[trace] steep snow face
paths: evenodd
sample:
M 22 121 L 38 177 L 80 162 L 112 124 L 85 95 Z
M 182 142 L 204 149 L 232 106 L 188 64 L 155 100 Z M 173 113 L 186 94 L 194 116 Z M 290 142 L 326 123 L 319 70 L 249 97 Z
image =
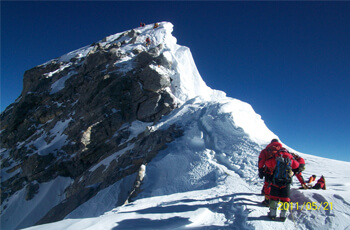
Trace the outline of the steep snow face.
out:
M 211 100 L 220 99 L 225 97 L 225 93 L 217 90 L 213 90 L 206 85 L 199 73 L 196 66 L 189 48 L 184 46 L 177 45 L 176 42 L 177 42 L 176 38 L 172 36 L 173 26 L 170 22 L 164 22 L 160 24 L 160 29 L 155 30 L 155 31 L 151 36 L 151 40 L 155 41 L 155 45 L 164 43 L 167 50 L 169 48 L 169 52 L 165 53 L 165 57 L 171 62 L 173 63 L 173 67 L 174 71 L 171 77 L 173 79 L 172 86 L 172 90 L 174 94 L 179 100 L 182 103 L 197 96 L 201 97 L 205 100 Z
M 173 64 L 173 71 L 169 74 L 172 79 L 171 89 L 173 94 L 178 100 L 180 104 L 182 104 L 193 98 L 198 97 L 195 101 L 213 101 L 220 102 L 223 104 L 220 108 L 222 113 L 226 113 L 231 115 L 234 121 L 236 126 L 242 128 L 246 134 L 248 134 L 251 140 L 259 144 L 265 144 L 273 138 L 277 137 L 269 130 L 261 119 L 260 115 L 256 114 L 252 107 L 248 104 L 236 99 L 227 98 L 225 93 L 222 91 L 210 89 L 203 80 L 196 66 L 189 48 L 182 46 L 176 44 L 177 40 L 172 36 L 173 26 L 170 22 L 162 22 L 157 30 L 150 30 L 149 26 L 147 26 L 143 29 L 139 29 L 141 33 L 140 37 L 145 39 L 149 36 L 155 47 L 160 44 L 164 44 L 165 48 L 163 52 L 164 56 Z

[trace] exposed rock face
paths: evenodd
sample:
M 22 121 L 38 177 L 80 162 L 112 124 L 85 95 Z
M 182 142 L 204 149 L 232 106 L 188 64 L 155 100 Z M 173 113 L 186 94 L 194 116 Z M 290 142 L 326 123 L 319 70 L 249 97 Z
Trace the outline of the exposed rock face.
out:
M 38 223 L 45 223 L 60 220 L 77 207 L 92 197 L 100 190 L 107 187 L 126 176 L 136 173 L 140 170 L 141 165 L 146 164 L 154 158 L 160 150 L 164 149 L 169 142 L 182 135 L 182 131 L 176 127 L 171 127 L 167 130 L 158 130 L 151 132 L 148 127 L 157 122 L 177 106 L 170 90 L 171 79 L 167 73 L 171 70 L 172 64 L 162 54 L 163 46 L 151 47 L 139 46 L 128 52 L 121 48 L 127 44 L 136 44 L 139 34 L 136 29 L 122 34 L 115 41 L 106 43 L 108 38 L 88 48 L 89 52 L 85 55 L 72 57 L 68 60 L 57 59 L 45 64 L 26 71 L 24 75 L 23 90 L 19 99 L 1 114 L 1 168 L 6 171 L 7 177 L 1 179 L 1 198 L 2 202 L 19 190 L 25 188 L 27 201 L 32 199 L 39 189 L 39 183 L 47 182 L 59 176 L 71 177 L 74 181 L 66 190 L 66 200 L 49 211 Z M 131 128 L 135 126 L 142 127 L 133 132 Z

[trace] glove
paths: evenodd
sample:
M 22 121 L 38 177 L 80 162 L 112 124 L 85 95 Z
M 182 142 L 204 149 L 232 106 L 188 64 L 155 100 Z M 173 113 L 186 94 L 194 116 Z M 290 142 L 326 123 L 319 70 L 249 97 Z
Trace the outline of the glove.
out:
M 263 179 L 264 175 L 264 170 L 263 172 L 264 169 L 263 168 L 259 168 L 259 178 L 262 179 Z
M 302 188 L 304 189 L 308 189 L 308 186 L 306 184 L 302 184 Z
M 288 173 L 289 177 L 292 177 L 294 174 L 295 173 L 291 170 L 289 170 Z

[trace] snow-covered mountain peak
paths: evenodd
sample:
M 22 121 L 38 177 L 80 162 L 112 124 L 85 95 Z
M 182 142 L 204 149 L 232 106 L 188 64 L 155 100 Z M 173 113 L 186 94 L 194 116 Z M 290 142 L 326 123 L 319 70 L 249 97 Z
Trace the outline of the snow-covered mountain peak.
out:
M 285 223 L 266 221 L 267 208 L 260 205 L 263 198 L 260 194 L 263 181 L 257 178 L 257 163 L 259 153 L 276 135 L 268 129 L 261 118 L 249 104 L 226 96 L 224 92 L 212 89 L 206 85 L 198 71 L 189 48 L 177 44 L 176 38 L 172 36 L 173 24 L 161 21 L 156 28 L 154 23 L 108 36 L 97 42 L 71 52 L 27 71 L 24 76 L 24 86 L 21 96 L 1 114 L 1 229 L 11 230 L 38 225 L 29 229 L 241 229 L 347 229 L 350 212 L 348 186 L 349 164 L 302 154 L 306 162 L 305 179 L 313 174 L 326 176 L 327 191 L 310 190 L 304 191 L 298 190 L 298 183 L 293 184 L 291 194 L 292 201 L 299 204 L 299 209 L 293 211 Z M 319 210 L 311 210 L 313 202 L 320 206 Z M 303 203 L 310 205 L 300 210 Z
M 130 31 L 126 31 L 108 36 L 96 43 L 100 47 L 104 47 L 108 49 L 119 43 L 118 52 L 125 56 L 114 65 L 122 67 L 124 73 L 135 67 L 126 63 L 135 57 L 134 50 L 144 51 L 148 51 L 156 47 L 161 47 L 158 51 L 168 62 L 172 64 L 172 69 L 159 68 L 159 66 L 152 65 L 152 68 L 162 74 L 167 75 L 172 79 L 171 88 L 173 95 L 178 99 L 178 103 L 182 104 L 190 99 L 198 96 L 206 100 L 219 100 L 225 96 L 224 92 L 217 90 L 210 89 L 203 80 L 198 71 L 189 48 L 177 44 L 177 39 L 172 35 L 173 29 L 173 24 L 169 22 L 160 22 L 158 27 L 154 29 L 154 24 L 150 24 L 143 27 L 138 27 Z M 60 57 L 43 64 L 43 66 L 53 62 L 61 63 L 59 69 L 45 74 L 48 77 L 71 66 L 73 61 L 78 61 L 83 59 L 96 50 L 96 46 L 90 45 L 71 52 Z M 54 93 L 60 89 L 57 83 L 52 88 Z M 150 45 L 146 47 L 144 45 L 147 38 L 150 38 Z M 66 78 L 60 83 L 61 89 Z

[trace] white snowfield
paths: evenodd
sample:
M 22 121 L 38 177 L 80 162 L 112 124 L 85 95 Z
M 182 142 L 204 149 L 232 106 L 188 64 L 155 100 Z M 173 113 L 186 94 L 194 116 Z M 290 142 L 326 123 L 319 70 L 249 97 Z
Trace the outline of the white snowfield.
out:
M 163 21 L 155 31 L 151 25 L 138 29 L 140 44 L 149 36 L 153 42 L 152 47 L 163 43 L 166 57 L 173 62 L 173 71 L 168 73 L 173 80 L 170 90 L 177 99 L 181 106 L 155 125 L 146 127 L 152 130 L 165 129 L 174 123 L 184 130 L 184 135 L 169 144 L 167 149 L 160 152 L 145 168 L 142 191 L 133 202 L 119 207 L 115 207 L 118 197 L 118 191 L 128 184 L 128 177 L 101 191 L 93 198 L 76 209 L 63 220 L 58 222 L 27 228 L 33 230 L 62 230 L 81 230 L 168 229 L 350 229 L 350 163 L 327 159 L 305 154 L 299 153 L 306 161 L 306 169 L 303 173 L 305 180 L 315 173 L 319 179 L 322 174 L 326 180 L 327 190 L 299 190 L 300 183 L 295 179 L 290 193 L 293 205 L 286 222 L 270 221 L 267 217 L 268 208 L 260 204 L 264 197 L 260 194 L 263 182 L 257 175 L 257 165 L 259 152 L 274 138 L 279 138 L 268 129 L 261 118 L 250 105 L 239 100 L 226 97 L 224 92 L 210 89 L 202 79 L 196 67 L 189 49 L 176 44 L 176 39 L 171 35 L 173 24 Z M 33 225 L 40 217 L 40 211 L 31 209 L 24 204 L 21 216 L 12 216 L 6 211 L 13 206 L 20 205 L 14 200 L 5 211 L 1 219 L 7 224 L 4 229 L 13 229 L 20 228 L 31 219 Z M 48 194 L 40 188 L 36 203 L 30 206 L 38 206 L 49 199 Z M 146 128 L 140 124 L 134 124 L 132 132 L 136 134 Z M 76 52 L 86 55 L 87 51 L 82 48 Z M 108 37 L 107 42 L 116 38 L 119 34 Z M 63 187 L 51 182 L 54 189 Z M 126 46 L 124 51 L 129 52 L 132 47 Z M 60 201 L 61 199 L 50 198 L 50 200 Z M 21 196 L 21 191 L 16 194 Z

